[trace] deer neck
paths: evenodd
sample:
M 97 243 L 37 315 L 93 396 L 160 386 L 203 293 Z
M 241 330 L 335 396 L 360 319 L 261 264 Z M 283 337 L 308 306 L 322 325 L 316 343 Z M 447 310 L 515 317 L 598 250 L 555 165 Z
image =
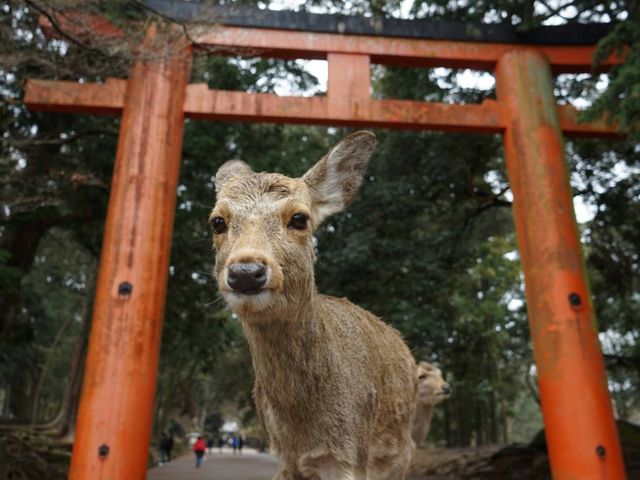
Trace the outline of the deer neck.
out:
M 424 441 L 429 432 L 434 410 L 434 405 L 422 404 L 418 404 L 414 417 L 413 432 L 412 436 L 417 446 Z
M 292 395 L 300 390 L 308 379 L 313 377 L 317 381 L 319 377 L 312 372 L 316 372 L 323 377 L 332 370 L 330 348 L 325 325 L 320 314 L 317 295 L 313 294 L 309 300 L 297 308 L 295 316 L 277 317 L 259 321 L 250 321 L 240 318 L 243 329 L 249 345 L 257 381 L 267 391 L 271 391 L 276 394 Z

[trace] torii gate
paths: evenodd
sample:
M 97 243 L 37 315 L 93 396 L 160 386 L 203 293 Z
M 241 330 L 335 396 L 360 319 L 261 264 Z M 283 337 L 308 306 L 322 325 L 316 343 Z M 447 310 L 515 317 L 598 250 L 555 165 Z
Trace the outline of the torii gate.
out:
M 625 473 L 578 235 L 561 134 L 611 136 L 616 132 L 603 123 L 578 124 L 574 108 L 555 106 L 552 73 L 590 71 L 599 26 L 546 28 L 527 35 L 528 45 L 513 31 L 497 25 L 456 25 L 428 22 L 336 17 L 286 12 L 218 10 L 216 27 L 191 29 L 189 42 L 184 36 L 170 43 L 151 25 L 144 42 L 158 54 L 135 61 L 128 80 L 109 79 L 103 84 L 28 80 L 24 103 L 34 110 L 121 115 L 120 133 L 103 243 L 86 367 L 69 479 L 145 479 L 172 233 L 185 116 L 197 119 L 299 123 L 493 133 L 503 133 L 507 169 L 514 198 L 515 225 L 525 278 L 529 320 L 532 334 L 550 462 L 555 479 L 625 479 Z M 212 90 L 201 84 L 189 84 L 192 44 L 217 48 L 218 53 L 329 60 L 328 92 L 325 97 L 302 98 Z M 470 68 L 493 71 L 497 81 L 497 101 L 463 105 L 375 99 L 370 98 L 370 62 L 389 65 Z M 177 6 L 163 0 L 146 3 L 184 21 L 201 18 L 201 6 L 191 3 Z M 124 35 L 101 20 L 95 22 L 96 34 Z M 620 60 L 613 58 L 604 63 L 604 69 Z

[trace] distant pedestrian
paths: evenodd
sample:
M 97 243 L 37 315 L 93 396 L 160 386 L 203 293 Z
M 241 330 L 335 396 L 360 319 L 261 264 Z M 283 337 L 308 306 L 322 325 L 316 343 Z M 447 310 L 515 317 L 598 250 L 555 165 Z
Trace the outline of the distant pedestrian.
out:
M 204 456 L 206 448 L 205 442 L 202 436 L 199 436 L 197 440 L 193 446 L 192 449 L 195 454 L 196 458 L 196 468 L 201 468 L 202 460 Z
M 235 434 L 232 437 L 232 445 L 233 453 L 235 454 L 237 453 L 238 443 L 238 439 Z
M 163 432 L 161 437 L 159 446 L 161 459 L 160 460 L 161 465 L 170 462 L 171 458 L 171 452 L 173 445 L 173 439 L 171 435 L 166 432 Z
M 167 449 L 167 453 L 168 461 L 171 461 L 171 454 L 174 442 L 173 437 L 171 433 L 168 433 Z
M 240 455 L 242 453 L 242 449 L 244 444 L 244 440 L 242 435 L 239 435 L 238 438 L 238 450 Z
M 223 453 L 223 447 L 225 442 L 224 438 L 225 437 L 221 435 L 219 438 L 218 443 L 220 453 Z
M 208 454 L 211 454 L 214 447 L 214 441 L 212 437 L 207 437 L 206 445 Z

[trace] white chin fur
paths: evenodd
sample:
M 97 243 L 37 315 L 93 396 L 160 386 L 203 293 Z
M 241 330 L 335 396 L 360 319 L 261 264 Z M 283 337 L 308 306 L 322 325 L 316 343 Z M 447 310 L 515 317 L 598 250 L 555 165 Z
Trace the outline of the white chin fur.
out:
M 235 313 L 241 314 L 245 312 L 259 312 L 266 309 L 273 304 L 274 294 L 269 290 L 264 290 L 258 293 L 250 295 L 237 293 L 232 291 L 227 291 L 223 292 L 223 296 L 231 310 Z

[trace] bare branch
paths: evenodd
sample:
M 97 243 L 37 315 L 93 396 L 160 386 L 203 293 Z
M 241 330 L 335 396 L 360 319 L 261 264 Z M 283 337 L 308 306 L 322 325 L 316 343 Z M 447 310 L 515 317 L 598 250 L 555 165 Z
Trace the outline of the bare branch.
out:
M 538 0 L 542 5 L 549 13 L 546 18 L 557 16 L 569 22 L 577 20 L 575 17 L 567 17 L 561 14 L 560 12 L 565 9 L 569 7 L 573 6 L 577 3 L 575 0 L 568 3 L 563 4 L 557 7 L 553 7 L 549 5 L 547 1 L 543 0 Z
M 55 15 L 45 9 L 32 0 L 24 0 L 27 5 L 45 17 L 51 24 L 59 35 L 66 40 L 84 49 L 97 53 L 102 56 L 109 58 L 109 56 L 99 48 L 93 47 L 82 41 L 69 33 L 61 26 L 56 17 L 61 15 L 58 11 Z
M 74 142 L 82 138 L 90 136 L 107 135 L 117 137 L 118 133 L 119 132 L 106 130 L 86 130 L 69 135 L 63 138 L 59 137 L 55 138 L 48 137 L 32 138 L 26 138 L 18 139 L 10 137 L 5 140 L 5 143 L 18 149 L 35 146 L 43 146 L 66 145 Z

